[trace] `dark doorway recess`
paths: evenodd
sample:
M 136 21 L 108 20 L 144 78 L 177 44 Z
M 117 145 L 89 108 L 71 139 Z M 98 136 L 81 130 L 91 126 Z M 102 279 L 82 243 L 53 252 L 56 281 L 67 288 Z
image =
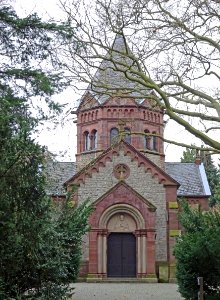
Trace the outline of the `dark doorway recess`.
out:
M 136 240 L 135 236 L 131 233 L 112 233 L 108 236 L 107 255 L 107 273 L 108 277 L 136 277 Z

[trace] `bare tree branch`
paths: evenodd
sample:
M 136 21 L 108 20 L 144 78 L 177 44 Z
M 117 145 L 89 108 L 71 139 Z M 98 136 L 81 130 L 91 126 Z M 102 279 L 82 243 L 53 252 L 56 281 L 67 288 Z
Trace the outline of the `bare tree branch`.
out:
M 67 0 L 61 5 L 72 28 L 70 42 L 63 46 L 62 56 L 67 68 L 71 73 L 72 78 L 88 84 L 90 89 L 96 94 L 112 96 L 131 97 L 142 99 L 150 99 L 155 102 L 156 106 L 164 110 L 167 115 L 181 125 L 189 132 L 207 145 L 209 150 L 220 152 L 220 142 L 216 132 L 218 132 L 220 119 L 220 93 L 219 89 L 220 77 L 220 24 L 219 1 L 193 0 L 189 1 L 159 0 L 97 0 L 91 4 L 85 1 Z M 105 80 L 106 72 L 114 72 L 131 83 L 128 88 L 116 82 L 110 85 Z M 124 40 L 125 47 L 121 49 L 112 49 L 112 44 L 115 36 L 120 35 Z M 107 67 L 103 65 L 102 60 L 106 61 Z M 96 78 L 100 72 L 102 77 Z

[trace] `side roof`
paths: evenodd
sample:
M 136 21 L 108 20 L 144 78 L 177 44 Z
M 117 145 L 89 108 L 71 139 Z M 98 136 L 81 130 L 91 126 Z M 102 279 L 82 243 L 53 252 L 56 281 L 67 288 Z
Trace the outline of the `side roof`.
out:
M 199 165 L 192 163 L 169 162 L 165 162 L 165 169 L 168 174 L 173 178 L 180 183 L 180 186 L 177 192 L 178 197 L 179 196 L 210 196 L 211 194 L 205 171 L 203 164 Z
M 61 162 L 49 160 L 48 162 L 47 160 L 45 167 L 46 183 L 46 193 L 49 195 L 57 195 L 61 196 L 66 194 L 65 193 L 64 183 L 76 173 L 76 163 L 74 162 Z

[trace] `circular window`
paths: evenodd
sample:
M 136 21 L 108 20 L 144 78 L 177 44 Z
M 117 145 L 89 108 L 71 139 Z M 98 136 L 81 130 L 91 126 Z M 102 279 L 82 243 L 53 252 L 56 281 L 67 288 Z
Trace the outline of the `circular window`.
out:
M 124 164 L 119 164 L 115 166 L 114 169 L 114 175 L 117 179 L 122 180 L 126 179 L 130 174 L 130 170 L 128 166 Z

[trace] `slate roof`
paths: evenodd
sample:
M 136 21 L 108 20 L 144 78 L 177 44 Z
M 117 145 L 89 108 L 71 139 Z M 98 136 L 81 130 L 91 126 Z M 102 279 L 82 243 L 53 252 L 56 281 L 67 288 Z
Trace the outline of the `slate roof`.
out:
M 116 68 L 122 69 L 127 71 L 133 78 L 135 75 L 129 71 L 129 67 L 137 71 L 138 67 L 134 65 L 133 60 L 127 57 L 126 53 L 132 54 L 128 47 L 123 35 L 117 34 L 114 41 L 112 46 L 112 50 L 107 53 L 105 57 L 101 63 L 88 88 L 86 92 L 90 92 L 101 105 L 110 97 L 109 93 L 113 94 L 121 90 L 128 93 L 129 96 L 134 97 L 136 102 L 139 104 L 153 91 L 150 89 L 144 88 L 143 86 L 136 82 L 130 80 L 125 77 L 124 73 L 119 71 L 115 71 Z M 109 60 L 111 59 L 116 62 L 116 66 Z M 125 63 L 126 67 L 121 65 L 121 63 Z M 138 80 L 142 80 L 140 76 Z
M 205 172 L 203 165 L 204 164 L 198 165 L 194 163 L 166 162 L 165 165 L 165 171 L 173 178 L 178 182 L 180 183 L 180 186 L 177 192 L 178 197 L 179 196 L 207 196 L 211 195 Z
M 66 162 L 48 161 L 46 164 L 45 169 L 45 173 L 47 180 L 46 193 L 49 195 L 58 195 L 60 196 L 65 194 L 65 190 L 63 186 L 64 183 L 71 177 L 76 173 L 76 163 L 74 162 Z
M 169 162 L 165 162 L 165 171 L 175 180 L 181 184 L 177 192 L 177 196 L 207 196 L 211 195 L 207 180 L 203 165 L 197 165 L 193 163 L 184 163 L 176 162 L 178 163 Z M 62 185 L 76 173 L 76 162 L 62 162 L 52 161 L 47 163 L 45 171 L 48 179 L 47 184 L 47 193 L 50 195 L 64 195 L 65 191 Z

